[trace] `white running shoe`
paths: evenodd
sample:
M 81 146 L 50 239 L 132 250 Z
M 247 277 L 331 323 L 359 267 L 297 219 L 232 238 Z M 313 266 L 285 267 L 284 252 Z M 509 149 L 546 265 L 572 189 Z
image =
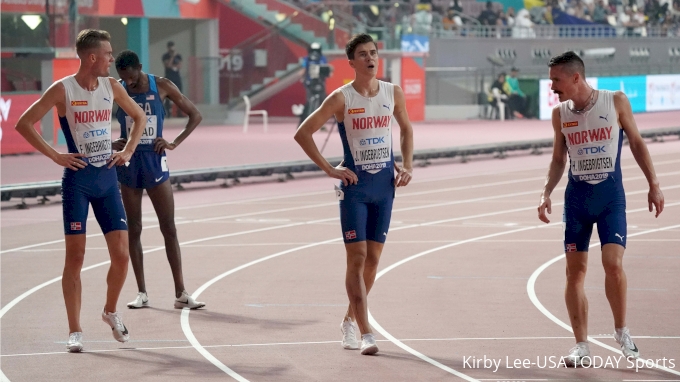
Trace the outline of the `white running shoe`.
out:
M 356 326 L 352 319 L 348 317 L 349 318 L 341 323 L 341 331 L 343 335 L 342 346 L 344 349 L 353 350 L 359 349 L 359 344 L 356 338 Z
M 82 332 L 74 332 L 69 334 L 69 339 L 66 346 L 67 351 L 71 353 L 78 353 L 82 351 L 83 350 L 82 337 Z
M 580 367 L 578 366 L 586 367 L 590 366 L 591 361 L 590 352 L 587 344 L 578 343 L 577 345 L 570 350 L 568 355 L 563 357 L 564 362 L 567 367 Z
M 149 302 L 147 293 L 145 292 L 138 292 L 136 299 L 133 301 L 128 303 L 127 306 L 128 308 L 133 309 L 141 308 L 149 306 Z
M 378 349 L 373 333 L 362 334 L 361 355 L 372 355 L 378 353 Z
M 115 339 L 120 342 L 128 342 L 129 338 L 128 330 L 123 323 L 122 318 L 118 312 L 108 313 L 104 310 L 102 312 L 102 320 L 110 326 L 112 330 L 112 333 Z
M 617 330 L 614 335 L 615 340 L 620 346 L 624 357 L 637 359 L 639 356 L 639 351 L 637 347 L 632 340 L 630 335 L 630 331 L 626 328 L 622 330 Z
M 181 296 L 175 300 L 174 307 L 177 309 L 189 308 L 190 309 L 197 309 L 201 308 L 205 306 L 205 302 L 198 302 L 185 291 L 183 291 Z

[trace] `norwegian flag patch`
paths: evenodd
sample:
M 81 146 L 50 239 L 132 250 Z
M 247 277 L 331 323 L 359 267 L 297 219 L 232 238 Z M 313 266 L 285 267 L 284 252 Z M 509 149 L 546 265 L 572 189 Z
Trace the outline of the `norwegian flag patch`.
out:
M 343 234 L 345 234 L 345 239 L 347 240 L 351 240 L 356 238 L 356 231 L 354 230 L 350 230 L 352 231 L 347 231 Z
M 155 99 L 155 95 L 151 94 L 152 95 L 147 95 L 146 98 L 146 100 L 153 100 Z
M 577 250 L 576 244 L 575 243 L 571 243 L 566 245 L 566 252 L 576 252 Z
M 81 222 L 71 222 L 70 224 L 70 228 L 73 232 L 74 231 L 82 230 L 82 227 Z

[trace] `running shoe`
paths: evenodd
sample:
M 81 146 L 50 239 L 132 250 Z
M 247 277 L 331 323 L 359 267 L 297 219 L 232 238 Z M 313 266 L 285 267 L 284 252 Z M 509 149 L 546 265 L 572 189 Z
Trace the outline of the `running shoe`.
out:
M 73 353 L 78 353 L 82 351 L 83 350 L 82 337 L 82 332 L 74 332 L 69 334 L 69 339 L 66 346 L 68 352 Z
M 181 296 L 175 300 L 174 305 L 175 309 L 184 309 L 182 308 L 197 309 L 202 308 L 206 305 L 204 302 L 198 302 L 185 291 L 183 291 Z
M 590 366 L 591 360 L 589 348 L 587 344 L 581 344 L 579 343 L 570 350 L 568 355 L 563 357 L 564 362 L 567 367 L 580 367 L 578 366 L 586 367 Z
M 136 299 L 133 301 L 128 303 L 127 306 L 128 308 L 133 309 L 141 308 L 149 306 L 149 302 L 147 293 L 145 292 L 138 292 Z
M 356 338 L 356 326 L 352 319 L 348 318 L 347 320 L 343 320 L 341 324 L 341 331 L 343 335 L 342 346 L 344 349 L 353 350 L 359 349 L 359 344 Z
M 378 353 L 378 349 L 373 333 L 362 334 L 361 355 L 372 355 Z
M 104 310 L 102 312 L 102 320 L 110 326 L 112 330 L 112 333 L 115 339 L 120 342 L 128 342 L 129 338 L 128 330 L 123 323 L 122 318 L 118 312 L 108 313 Z
M 630 335 L 630 331 L 626 328 L 622 330 L 617 330 L 614 335 L 616 342 L 620 345 L 623 355 L 627 358 L 632 358 L 637 359 L 639 356 L 639 351 L 637 347 L 632 340 Z

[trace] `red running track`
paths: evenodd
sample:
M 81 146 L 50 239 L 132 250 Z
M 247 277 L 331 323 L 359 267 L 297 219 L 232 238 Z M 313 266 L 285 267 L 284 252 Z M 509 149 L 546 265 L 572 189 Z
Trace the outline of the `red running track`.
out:
M 55 202 L 18 211 L 5 203 L 2 212 L 1 278 L 2 320 L 1 369 L 10 381 L 219 380 L 284 381 L 336 381 L 359 380 L 395 381 L 486 380 L 680 380 L 680 334 L 678 328 L 680 281 L 680 218 L 680 140 L 649 144 L 668 208 L 657 220 L 646 209 L 646 181 L 626 148 L 623 158 L 624 183 L 628 196 L 629 243 L 624 262 L 628 277 L 628 324 L 644 359 L 665 361 L 667 370 L 644 366 L 637 371 L 625 362 L 592 369 L 554 368 L 549 361 L 565 354 L 574 343 L 570 332 L 560 325 L 568 320 L 563 300 L 564 262 L 562 258 L 561 205 L 554 206 L 552 226 L 539 223 L 535 210 L 550 156 L 514 155 L 503 160 L 479 158 L 465 164 L 449 161 L 415 169 L 414 183 L 398 191 L 390 234 L 381 263 L 380 276 L 368 300 L 379 343 L 378 357 L 368 357 L 340 348 L 339 325 L 347 305 L 344 284 L 345 262 L 332 179 L 307 175 L 286 183 L 264 179 L 226 189 L 202 185 L 176 195 L 178 231 L 182 246 L 186 286 L 208 304 L 205 310 L 189 312 L 172 309 L 172 279 L 162 248 L 163 241 L 149 203 L 145 199 L 143 243 L 151 308 L 131 311 L 122 307 L 137 294 L 131 271 L 119 305 L 132 337 L 128 344 L 116 343 L 99 317 L 104 298 L 107 254 L 102 236 L 93 228 L 89 234 L 83 281 L 82 318 L 86 353 L 68 355 L 64 350 L 68 332 L 59 278 L 63 264 L 61 205 Z M 602 269 L 597 246 L 591 252 L 586 288 L 590 303 L 590 335 L 605 346 L 614 347 L 612 315 L 604 294 Z M 592 343 L 592 354 L 614 363 L 620 353 Z M 564 179 L 555 192 L 554 203 L 561 203 Z M 484 358 L 501 362 L 498 368 L 484 368 Z M 527 367 L 513 367 L 527 358 Z

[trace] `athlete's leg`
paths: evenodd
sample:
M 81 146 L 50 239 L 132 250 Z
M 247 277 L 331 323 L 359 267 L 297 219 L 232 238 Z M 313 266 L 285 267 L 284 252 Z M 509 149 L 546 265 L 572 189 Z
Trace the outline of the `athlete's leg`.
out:
M 143 251 L 141 242 L 142 222 L 142 203 L 143 189 L 139 188 L 132 188 L 122 184 L 120 186 L 122 199 L 127 217 L 129 245 L 129 253 L 139 292 L 146 292 L 143 259 Z
M 584 288 L 584 284 L 587 268 L 588 252 L 584 251 L 567 253 L 566 256 L 567 263 L 566 270 L 566 277 L 565 300 L 572 328 L 577 342 L 587 342 L 588 304 Z
M 376 241 L 367 240 L 366 243 L 367 255 L 364 262 L 364 266 L 363 277 L 366 293 L 367 296 L 374 284 L 380 257 L 385 243 L 374 242 Z M 356 322 L 357 318 L 350 303 L 348 307 L 345 320 L 349 317 Z
M 182 272 L 181 253 L 174 218 L 174 199 L 170 181 L 168 180 L 155 187 L 146 189 L 158 217 L 161 232 L 164 238 L 166 253 L 171 269 L 175 287 L 175 293 L 178 298 L 185 289 Z
M 627 280 L 622 263 L 627 237 L 627 228 L 625 210 L 625 199 L 622 197 L 614 200 L 600 217 L 597 224 L 599 237 L 602 244 L 602 261 L 605 273 L 605 289 L 606 295 L 611 307 L 615 324 L 615 328 L 622 328 L 626 327 L 626 312 Z
M 110 267 L 107 276 L 107 283 L 108 287 L 105 308 L 105 313 L 112 313 L 116 312 L 116 305 L 127 275 L 128 265 L 130 258 L 129 253 L 128 230 L 127 220 L 117 182 L 113 181 L 111 186 L 103 196 L 91 201 L 94 214 L 104 234 L 108 249 L 111 261 Z
M 615 328 L 621 328 L 626 327 L 626 310 L 627 288 L 627 278 L 622 263 L 625 248 L 618 244 L 609 243 L 602 246 L 602 261 L 605 273 L 605 288 L 606 296 L 610 304 L 614 318 Z
M 585 292 L 584 285 L 588 259 L 588 251 L 593 224 L 597 218 L 592 218 L 592 213 L 589 209 L 589 203 L 585 203 L 582 199 L 583 191 L 576 192 L 575 187 L 569 184 L 566 191 L 563 221 L 564 225 L 564 247 L 566 255 L 566 276 L 565 299 L 567 309 L 574 334 L 577 343 L 587 342 L 588 316 L 588 303 Z
M 80 323 L 80 317 L 82 289 L 80 274 L 84 260 L 86 238 L 86 234 L 65 235 L 66 254 L 62 280 L 62 287 L 69 326 L 69 333 L 78 332 L 83 332 Z
M 107 294 L 106 303 L 104 308 L 107 313 L 112 313 L 117 311 L 116 306 L 127 275 L 129 255 L 128 233 L 124 230 L 115 230 L 109 232 L 104 235 L 106 240 L 110 256 L 111 263 L 107 277 Z
M 365 241 L 350 243 L 345 243 L 347 255 L 346 288 L 349 300 L 350 309 L 354 314 L 355 320 L 360 330 L 361 334 L 372 333 L 368 320 L 367 293 L 366 283 L 364 277 L 364 273 L 367 254 L 367 242 Z

